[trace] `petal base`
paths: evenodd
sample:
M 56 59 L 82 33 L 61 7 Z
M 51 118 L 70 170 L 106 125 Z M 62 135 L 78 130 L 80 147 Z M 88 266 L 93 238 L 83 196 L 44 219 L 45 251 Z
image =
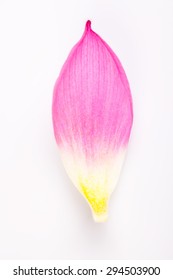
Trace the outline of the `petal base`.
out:
M 98 187 L 94 187 L 94 188 L 81 184 L 81 191 L 85 198 L 89 204 L 92 210 L 94 220 L 97 222 L 103 222 L 107 219 L 108 197 L 107 191 L 102 187 L 103 188 Z
M 100 214 L 94 213 L 94 211 L 91 213 L 93 214 L 93 218 L 95 222 L 100 223 L 105 222 L 107 220 L 108 216 L 107 212 L 99 215 Z

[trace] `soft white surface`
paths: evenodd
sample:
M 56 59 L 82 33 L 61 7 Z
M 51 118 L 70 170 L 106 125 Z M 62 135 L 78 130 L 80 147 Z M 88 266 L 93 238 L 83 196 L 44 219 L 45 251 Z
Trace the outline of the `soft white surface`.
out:
M 173 84 L 172 80 L 173 58 L 173 1 L 165 0 L 140 0 L 102 1 L 56 0 L 4 1 L 0 0 L 0 7 L 0 259 L 73 259 L 77 258 L 86 259 L 173 259 Z M 130 82 L 134 104 L 134 123 L 127 157 L 117 189 L 111 199 L 108 222 L 104 224 L 97 224 L 93 222 L 89 207 L 67 177 L 61 163 L 54 138 L 51 117 L 52 90 L 61 67 L 71 48 L 82 36 L 86 19 L 91 19 L 93 29 L 104 38 L 120 58 Z

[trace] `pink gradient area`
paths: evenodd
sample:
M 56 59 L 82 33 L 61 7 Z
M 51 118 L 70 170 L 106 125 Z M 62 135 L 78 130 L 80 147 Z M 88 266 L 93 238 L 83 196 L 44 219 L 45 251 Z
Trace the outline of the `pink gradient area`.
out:
M 54 130 L 55 135 L 58 145 L 64 145 L 76 151 L 77 149 L 82 150 L 87 157 L 93 158 L 104 150 L 104 153 L 124 147 L 128 142 L 131 129 L 133 116 L 132 107 L 132 102 L 130 90 L 126 75 L 118 58 L 110 48 L 91 28 L 91 22 L 87 21 L 84 33 L 80 41 L 74 46 L 63 67 L 54 88 L 54 92 L 52 110 Z

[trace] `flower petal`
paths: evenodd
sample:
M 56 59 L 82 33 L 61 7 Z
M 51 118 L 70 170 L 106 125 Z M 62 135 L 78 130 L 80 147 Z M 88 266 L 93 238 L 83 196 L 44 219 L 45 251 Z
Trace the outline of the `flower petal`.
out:
M 126 75 L 119 60 L 110 48 L 91 28 L 91 22 L 87 20 L 85 31 L 80 41 L 74 46 L 63 67 L 54 88 L 52 111 L 55 138 L 59 147 L 66 171 L 74 184 L 86 199 L 91 207 L 95 221 L 102 221 L 106 219 L 108 203 L 111 194 L 118 180 L 129 138 L 133 119 L 132 102 L 130 90 Z

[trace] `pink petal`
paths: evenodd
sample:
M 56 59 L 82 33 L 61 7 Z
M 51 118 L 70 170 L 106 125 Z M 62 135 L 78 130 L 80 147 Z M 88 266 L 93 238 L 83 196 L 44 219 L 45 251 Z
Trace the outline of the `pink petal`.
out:
M 103 220 L 106 214 L 108 201 L 111 193 L 117 182 L 124 157 L 124 152 L 128 143 L 133 119 L 132 102 L 130 90 L 126 75 L 119 60 L 110 48 L 91 28 L 91 22 L 87 20 L 85 31 L 80 41 L 74 46 L 67 59 L 62 69 L 59 77 L 55 85 L 52 110 L 53 114 L 53 121 L 55 137 L 60 150 L 65 167 L 74 184 L 82 193 L 89 203 L 94 214 L 96 220 Z

